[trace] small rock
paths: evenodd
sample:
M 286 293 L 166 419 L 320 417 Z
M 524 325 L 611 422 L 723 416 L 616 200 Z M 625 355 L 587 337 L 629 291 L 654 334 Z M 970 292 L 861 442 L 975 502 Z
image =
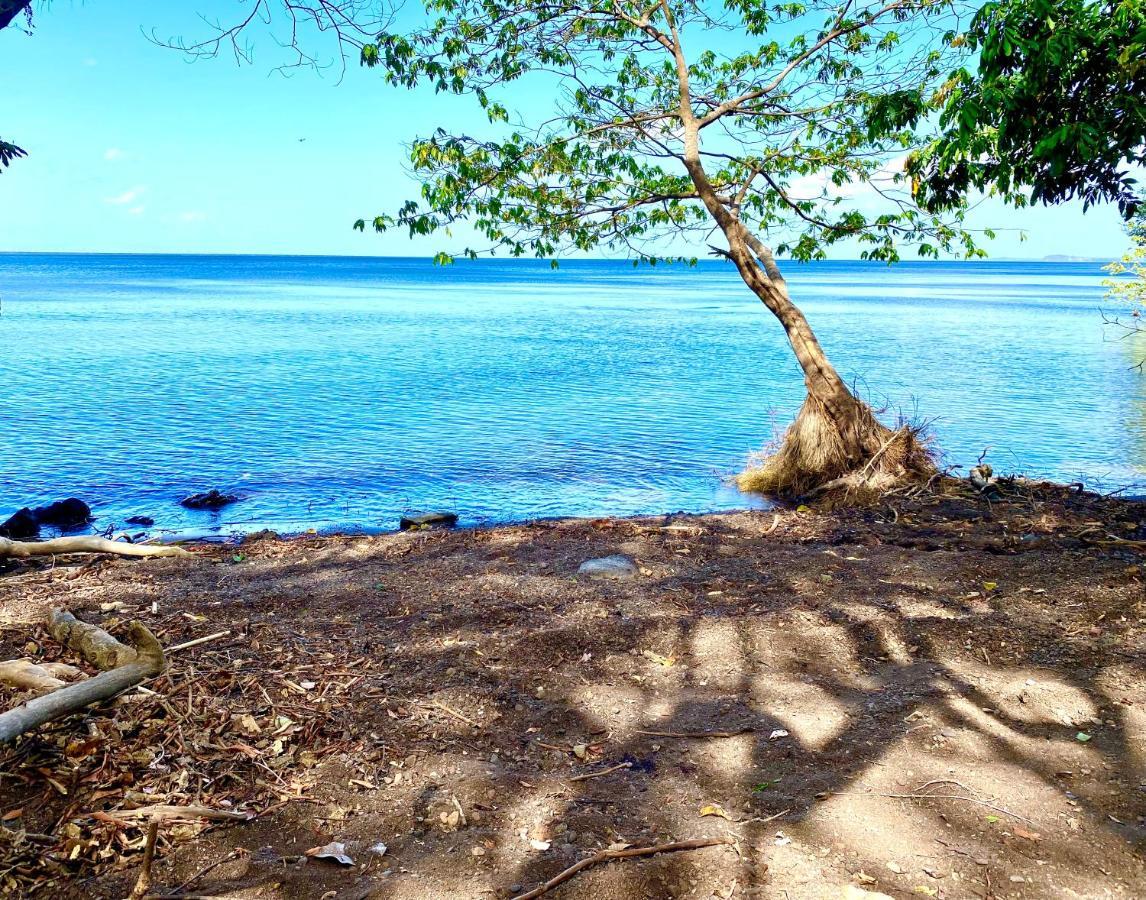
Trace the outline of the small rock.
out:
M 582 563 L 578 570 L 578 574 L 585 575 L 596 578 L 630 578 L 638 575 L 638 568 L 633 559 L 620 554 L 599 558 L 591 559 Z
M 152 517 L 144 515 L 129 516 L 125 521 L 126 524 L 137 525 L 145 527 L 150 527 L 154 525 L 155 521 Z
M 893 872 L 895 874 L 902 874 L 903 870 L 899 864 L 894 861 L 889 861 L 886 865 L 889 871 Z
M 202 493 L 193 494 L 180 501 L 180 505 L 189 509 L 218 509 L 238 501 L 240 498 L 236 495 L 223 493 L 216 489 Z
M 400 530 L 408 530 L 420 528 L 432 528 L 436 527 L 449 528 L 456 526 L 458 519 L 457 514 L 446 512 L 427 512 L 407 515 L 401 517 L 399 524 Z

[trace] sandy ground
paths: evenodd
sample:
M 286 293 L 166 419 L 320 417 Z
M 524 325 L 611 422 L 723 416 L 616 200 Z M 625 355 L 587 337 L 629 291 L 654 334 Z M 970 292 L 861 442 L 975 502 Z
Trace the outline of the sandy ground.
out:
M 131 809 L 157 803 L 251 812 L 251 821 L 164 820 L 153 875 L 153 894 L 238 898 L 503 898 L 527 891 L 598 849 L 715 837 L 728 845 L 595 864 L 546 895 L 551 898 L 1146 897 L 1146 704 L 1143 560 L 1146 506 L 1044 488 L 993 504 L 964 496 L 857 511 L 800 510 L 654 519 L 549 522 L 476 531 L 298 538 L 253 537 L 239 547 L 200 547 L 192 560 L 44 560 L 0 570 L 0 657 L 64 658 L 41 624 L 49 607 L 62 606 L 117 633 L 130 618 L 146 622 L 168 646 L 225 630 L 222 638 L 171 655 L 168 673 L 110 704 L 43 729 L 0 753 L 0 889 L 19 896 L 123 898 L 139 872 L 144 830 Z M 600 581 L 576 574 L 582 561 L 619 552 L 637 561 L 635 577 Z M 353 866 L 304 856 L 330 841 L 342 842 Z

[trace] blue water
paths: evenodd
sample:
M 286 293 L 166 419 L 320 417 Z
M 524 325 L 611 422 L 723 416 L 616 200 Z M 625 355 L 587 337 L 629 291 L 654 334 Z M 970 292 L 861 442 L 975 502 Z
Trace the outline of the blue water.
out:
M 100 529 L 133 514 L 150 514 L 166 529 L 222 530 L 393 527 L 403 510 L 447 507 L 472 523 L 567 515 L 622 514 L 742 507 L 754 503 L 722 481 L 787 423 L 802 399 L 802 382 L 778 326 L 724 264 L 649 269 L 618 262 L 572 262 L 553 272 L 544 262 L 478 262 L 438 268 L 423 260 L 295 257 L 49 255 L 0 254 L 0 513 L 74 494 L 93 504 Z M 790 285 L 839 369 L 880 405 L 930 419 L 949 463 L 972 464 L 986 445 L 995 468 L 1114 488 L 1146 483 L 1146 390 L 1129 345 L 1103 332 L 1101 269 L 1092 263 L 912 263 L 893 268 L 850 261 L 790 267 Z M 179 498 L 215 486 L 246 497 L 220 514 L 183 510 Z

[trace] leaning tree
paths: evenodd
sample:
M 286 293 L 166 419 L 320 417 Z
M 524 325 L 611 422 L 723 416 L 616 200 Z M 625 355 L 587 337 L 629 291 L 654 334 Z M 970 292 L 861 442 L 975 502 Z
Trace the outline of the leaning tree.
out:
M 647 261 L 694 258 L 696 250 L 679 250 L 688 239 L 726 259 L 783 327 L 803 373 L 807 397 L 775 453 L 740 478 L 745 489 L 796 495 L 834 482 L 878 486 L 932 470 L 929 454 L 911 427 L 886 427 L 834 368 L 788 289 L 778 259 L 817 260 L 838 244 L 867 259 L 896 261 L 904 247 L 925 256 L 980 253 L 962 224 L 962 205 L 932 215 L 913 205 L 903 159 L 929 140 L 920 113 L 941 103 L 960 54 L 963 7 L 953 0 L 807 0 L 799 2 L 660 0 L 424 0 L 426 12 L 411 29 L 386 31 L 363 49 L 362 59 L 396 85 L 474 96 L 489 120 L 480 135 L 445 126 L 411 144 L 412 169 L 423 182 L 421 197 L 369 222 L 375 230 L 407 227 L 412 235 L 448 231 L 455 223 L 468 222 L 480 243 L 438 258 L 496 252 L 545 257 L 604 248 Z

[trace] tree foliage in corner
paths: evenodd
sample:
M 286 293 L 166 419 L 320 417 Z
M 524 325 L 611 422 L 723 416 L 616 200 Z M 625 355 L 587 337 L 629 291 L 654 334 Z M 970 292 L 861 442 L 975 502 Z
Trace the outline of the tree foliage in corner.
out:
M 455 222 L 468 221 L 483 238 L 482 246 L 459 250 L 469 256 L 495 251 L 543 257 L 607 247 L 653 263 L 689 239 L 692 248 L 672 255 L 689 257 L 710 240 L 783 327 L 804 375 L 807 399 L 777 452 L 740 482 L 748 489 L 797 494 L 840 478 L 877 484 L 930 469 L 930 460 L 910 429 L 890 430 L 854 395 L 828 359 L 782 277 L 778 257 L 813 260 L 844 242 L 869 259 L 895 261 L 904 247 L 925 256 L 978 253 L 956 203 L 947 219 L 917 208 L 902 170 L 904 155 L 925 142 L 918 125 L 966 51 L 958 46 L 968 8 L 954 0 L 816 0 L 770 3 L 763 0 L 425 0 L 426 18 L 409 32 L 385 32 L 362 52 L 363 63 L 381 68 L 392 84 L 472 96 L 490 121 L 480 136 L 445 127 L 412 143 L 412 166 L 424 184 L 420 198 L 371 221 L 375 230 L 404 227 L 412 234 L 446 233 Z M 508 104 L 517 87 L 552 99 L 552 107 L 515 115 Z
M 1119 316 L 1105 319 L 1109 324 L 1121 327 L 1129 332 L 1140 333 L 1146 328 L 1143 324 L 1143 318 L 1146 314 L 1146 215 L 1140 213 L 1128 226 L 1127 230 L 1133 246 L 1118 260 L 1104 267 L 1113 277 L 1106 280 L 1107 297 L 1121 307 L 1129 317 L 1129 323 Z
M 984 4 L 974 18 L 965 40 L 978 55 L 977 70 L 959 69 L 948 84 L 941 117 L 945 133 L 912 159 L 910 168 L 917 180 L 917 199 L 933 210 L 962 202 L 967 190 L 995 191 L 1020 206 L 1029 200 L 1050 203 L 1080 197 L 1086 206 L 1102 201 L 1115 202 L 1128 220 L 1141 205 L 1132 169 L 1146 162 L 1146 3 L 1141 0 L 1001 0 Z

